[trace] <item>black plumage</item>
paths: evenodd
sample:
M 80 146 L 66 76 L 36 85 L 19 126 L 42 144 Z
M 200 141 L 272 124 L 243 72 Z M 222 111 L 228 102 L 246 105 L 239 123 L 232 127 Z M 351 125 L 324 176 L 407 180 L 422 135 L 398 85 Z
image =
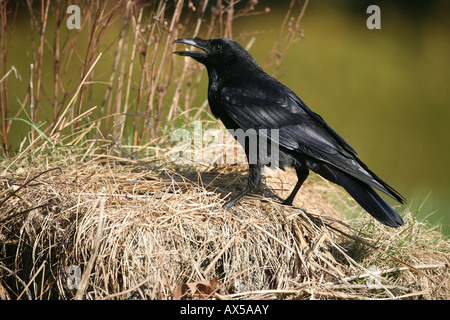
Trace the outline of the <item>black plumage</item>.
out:
M 401 203 L 405 201 L 401 195 L 372 172 L 357 156 L 356 151 L 324 121 L 321 116 L 315 113 L 290 89 L 263 71 L 251 55 L 235 41 L 228 39 L 216 39 L 206 40 L 195 38 L 193 39 L 179 39 L 174 42 L 198 47 L 202 51 L 175 51 L 179 55 L 191 57 L 206 66 L 209 78 L 208 99 L 212 113 L 223 122 L 227 129 L 255 130 L 258 138 L 268 139 L 270 143 L 275 143 L 279 150 L 279 158 L 276 165 L 281 168 L 292 167 L 297 171 L 298 182 L 284 204 L 291 204 L 296 194 L 307 177 L 310 170 L 341 186 L 369 213 L 379 221 L 391 227 L 403 226 L 403 220 L 399 215 L 373 188 L 377 189 Z M 249 176 L 248 183 L 245 189 L 225 204 L 224 208 L 229 209 L 241 198 L 260 185 L 264 163 L 258 154 L 257 161 L 249 164 Z M 248 159 L 252 155 L 248 145 L 243 145 Z M 276 129 L 277 139 L 270 133 Z

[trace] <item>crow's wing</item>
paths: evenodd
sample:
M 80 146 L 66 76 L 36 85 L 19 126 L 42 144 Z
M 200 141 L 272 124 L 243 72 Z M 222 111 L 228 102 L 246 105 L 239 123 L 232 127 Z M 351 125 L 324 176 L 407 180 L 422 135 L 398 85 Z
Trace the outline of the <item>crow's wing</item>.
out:
M 320 116 L 314 113 L 296 96 L 292 96 L 292 92 L 285 92 L 281 95 L 274 95 L 273 92 L 226 87 L 221 92 L 222 103 L 226 106 L 227 113 L 245 130 L 250 129 L 279 129 L 279 142 L 281 146 L 288 149 L 302 152 L 316 159 L 333 162 L 334 158 L 337 154 L 347 159 L 354 159 L 356 152 L 336 133 L 326 123 Z M 335 166 L 339 166 L 338 162 Z
M 252 129 L 267 129 L 270 135 L 270 129 L 278 129 L 279 145 L 287 149 L 295 151 L 314 159 L 324 162 L 376 188 L 397 200 L 403 202 L 400 195 L 372 172 L 357 158 L 356 153 L 320 116 L 312 111 L 289 89 L 276 81 L 270 86 L 260 86 L 271 89 L 261 90 L 256 85 L 237 88 L 233 87 L 224 87 L 221 92 L 221 102 L 225 107 L 227 112 L 243 130 Z

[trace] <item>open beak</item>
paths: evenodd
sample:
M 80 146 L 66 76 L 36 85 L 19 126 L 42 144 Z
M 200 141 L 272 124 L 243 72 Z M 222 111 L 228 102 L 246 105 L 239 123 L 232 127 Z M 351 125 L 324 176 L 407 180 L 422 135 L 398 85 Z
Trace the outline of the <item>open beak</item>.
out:
M 173 42 L 174 43 L 180 43 L 188 45 L 193 46 L 202 50 L 203 50 L 203 52 L 197 51 L 176 51 L 172 53 L 174 53 L 183 56 L 188 56 L 194 58 L 194 59 L 199 58 L 204 58 L 207 56 L 206 51 L 206 47 L 201 43 L 205 41 L 204 40 L 197 38 L 191 39 L 193 38 L 181 38 L 183 39 L 178 39 Z

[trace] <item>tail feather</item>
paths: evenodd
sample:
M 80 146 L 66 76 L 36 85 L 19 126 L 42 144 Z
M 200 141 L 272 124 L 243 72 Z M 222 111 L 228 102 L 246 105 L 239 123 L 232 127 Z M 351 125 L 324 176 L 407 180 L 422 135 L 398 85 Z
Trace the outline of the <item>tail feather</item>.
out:
M 334 168 L 328 167 L 328 169 L 332 171 L 337 181 L 336 182 L 340 185 L 370 214 L 376 219 L 385 225 L 396 228 L 405 224 L 399 214 L 369 185 L 353 177 Z

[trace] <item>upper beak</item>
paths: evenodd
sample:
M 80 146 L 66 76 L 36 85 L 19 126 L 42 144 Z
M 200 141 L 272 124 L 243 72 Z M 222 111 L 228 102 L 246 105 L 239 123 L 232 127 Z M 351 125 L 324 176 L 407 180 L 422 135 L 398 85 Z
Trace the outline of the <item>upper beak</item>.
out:
M 183 56 L 189 56 L 193 58 L 202 58 L 206 57 L 206 47 L 202 46 L 199 42 L 202 40 L 196 38 L 192 39 L 193 38 L 185 38 L 181 39 L 177 39 L 172 43 L 180 43 L 193 46 L 203 50 L 203 52 L 195 51 L 176 51 L 172 53 L 174 53 Z

